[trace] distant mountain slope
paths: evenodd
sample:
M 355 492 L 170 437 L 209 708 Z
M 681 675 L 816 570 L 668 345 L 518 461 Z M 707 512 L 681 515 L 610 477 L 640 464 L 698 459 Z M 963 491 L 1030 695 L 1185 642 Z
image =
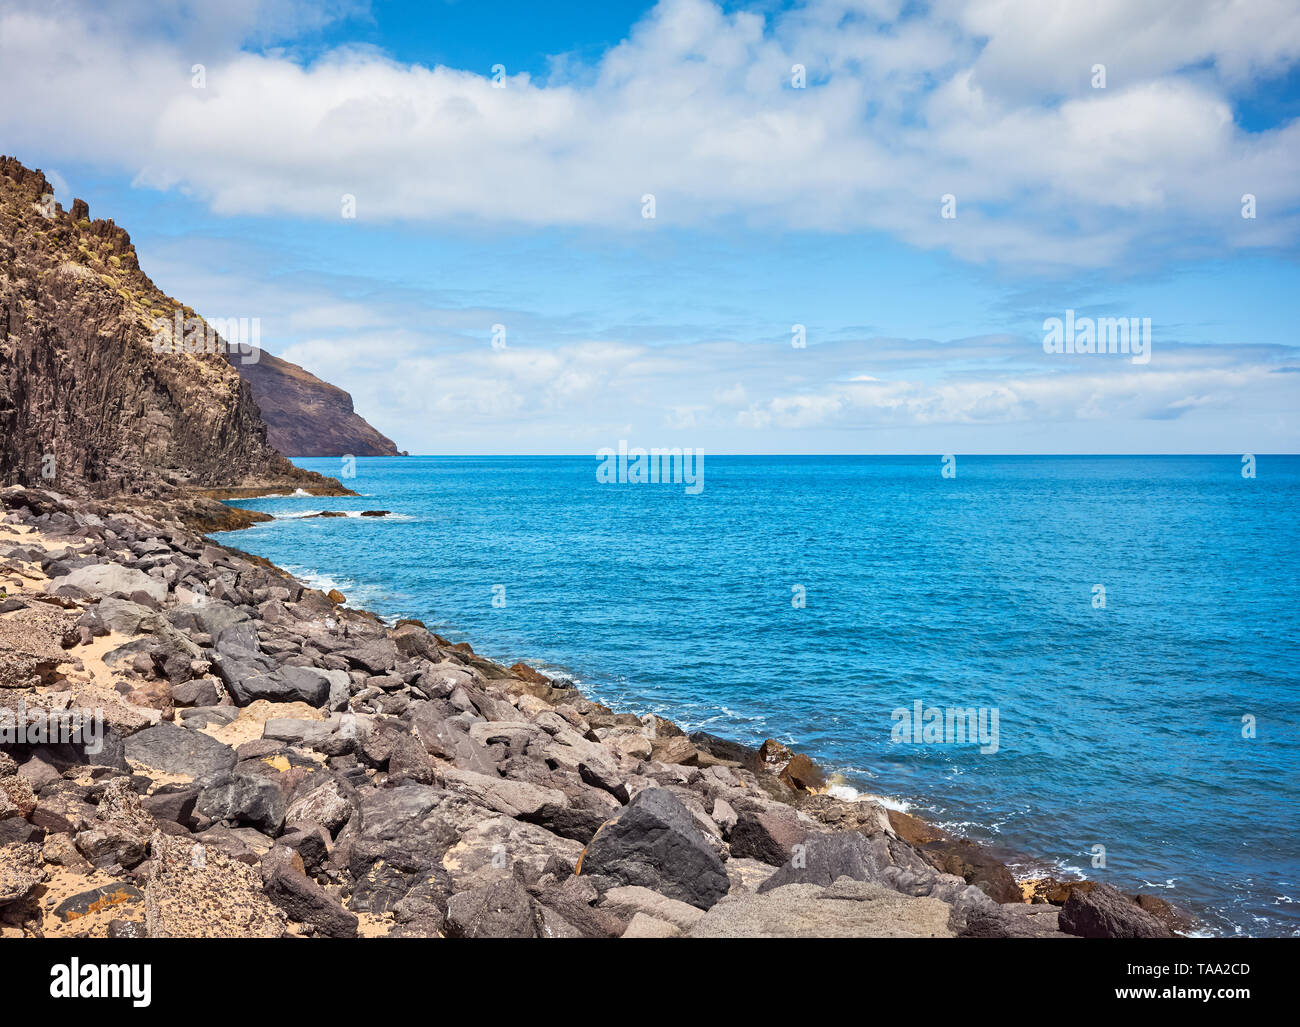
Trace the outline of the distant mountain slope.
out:
M 296 468 L 270 444 L 251 387 L 225 359 L 226 340 L 195 312 L 162 293 L 140 269 L 128 234 L 110 220 L 91 220 L 86 202 L 74 199 L 70 212 L 55 203 L 51 186 L 40 171 L 28 169 L 14 158 L 0 157 L 0 484 L 42 484 L 61 492 L 179 498 L 176 490 L 254 489 L 287 484 L 335 494 L 346 491 L 335 480 Z
M 268 427 L 268 440 L 279 452 L 295 457 L 352 456 L 397 456 L 399 452 L 393 441 L 380 433 L 355 412 L 350 394 L 316 377 L 301 367 L 262 350 L 255 350 L 246 359 L 232 353 L 228 357 L 251 387 L 262 416 Z

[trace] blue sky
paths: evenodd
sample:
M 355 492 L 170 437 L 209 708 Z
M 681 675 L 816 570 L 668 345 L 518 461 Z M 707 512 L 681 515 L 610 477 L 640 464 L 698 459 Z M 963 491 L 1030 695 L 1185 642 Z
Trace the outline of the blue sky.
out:
M 110 18 L 89 4 L 13 2 L 0 9 L 0 149 L 46 171 L 66 207 L 74 194 L 130 230 L 144 268 L 163 289 L 210 317 L 259 317 L 265 346 L 352 392 L 359 412 L 413 453 L 588 452 L 610 444 L 690 445 L 712 452 L 1293 452 L 1300 450 L 1297 238 L 1300 233 L 1300 14 L 1291 3 L 1149 5 L 819 0 L 805 4 L 611 3 L 589 9 L 509 2 L 345 3 L 118 4 Z M 1140 367 L 1122 355 L 1045 354 L 1042 322 L 1069 309 L 1082 316 L 1151 318 L 1152 360 Z M 793 64 L 807 68 L 807 89 L 792 88 Z M 806 325 L 806 348 L 791 347 L 792 325 Z M 492 325 L 506 325 L 506 348 L 492 348 Z M 355 196 L 356 218 L 342 217 L 342 195 Z M 1245 193 L 1255 195 L 1256 217 L 1240 216 Z M 954 196 L 956 218 L 942 217 L 942 196 Z M 655 195 L 655 218 L 643 218 L 643 195 Z

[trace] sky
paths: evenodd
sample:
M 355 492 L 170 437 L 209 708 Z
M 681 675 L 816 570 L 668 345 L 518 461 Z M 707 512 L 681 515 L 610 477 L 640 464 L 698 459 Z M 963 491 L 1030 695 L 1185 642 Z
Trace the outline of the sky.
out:
M 263 346 L 351 392 L 358 412 L 410 453 L 592 453 L 605 446 L 687 446 L 711 453 L 1300 453 L 1300 337 L 1300 6 L 1292 0 L 1089 0 L 842 0 L 564 4 L 486 0 L 402 2 L 0 0 L 0 150 L 45 171 L 65 209 L 75 195 L 131 232 L 142 267 L 162 289 L 210 318 L 257 317 Z M 1150 320 L 1150 356 L 1046 351 L 1046 326 L 1072 317 Z

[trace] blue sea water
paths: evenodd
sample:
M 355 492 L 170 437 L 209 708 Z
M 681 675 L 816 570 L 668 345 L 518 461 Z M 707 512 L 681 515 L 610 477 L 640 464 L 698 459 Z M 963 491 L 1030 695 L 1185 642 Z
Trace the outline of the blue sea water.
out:
M 623 711 L 660 713 L 685 726 L 756 744 L 771 736 L 811 755 L 843 784 L 1007 849 L 1024 873 L 1078 871 L 1126 889 L 1150 891 L 1195 910 L 1213 934 L 1300 935 L 1300 577 L 1300 456 L 1259 456 L 1257 478 L 1244 479 L 1240 457 L 958 457 L 956 478 L 944 478 L 939 457 L 709 457 L 698 496 L 678 484 L 599 484 L 593 457 L 427 457 L 358 459 L 354 498 L 269 497 L 241 503 L 284 518 L 223 537 L 389 617 L 416 617 L 441 634 L 509 664 L 519 659 L 575 679 L 587 693 Z M 893 712 L 929 706 L 997 709 L 999 745 L 895 743 Z M 303 519 L 305 511 L 392 510 L 392 518 Z M 302 459 L 301 466 L 338 476 L 338 459 Z M 1243 717 L 1254 717 L 1254 738 L 1244 737 Z

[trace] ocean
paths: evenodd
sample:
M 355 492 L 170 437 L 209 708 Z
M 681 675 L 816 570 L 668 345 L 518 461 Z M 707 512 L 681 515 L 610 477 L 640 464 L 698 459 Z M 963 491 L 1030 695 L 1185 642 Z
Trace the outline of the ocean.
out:
M 1020 875 L 1085 875 L 1130 890 L 1147 890 L 1192 910 L 1213 934 L 1300 935 L 1300 527 L 1300 457 L 1261 455 L 1250 479 L 1239 456 L 957 457 L 947 478 L 941 457 L 707 457 L 698 494 L 680 484 L 598 483 L 594 457 L 425 457 L 356 459 L 355 498 L 277 497 L 239 502 L 280 518 L 222 538 L 390 618 L 411 617 L 495 660 L 526 661 L 622 711 L 659 713 L 685 726 L 756 745 L 771 736 L 816 759 L 844 795 L 869 794 L 1007 852 Z M 391 510 L 384 519 L 304 517 L 321 510 Z M 298 465 L 338 477 L 339 459 L 300 459 Z M 965 713 L 984 737 L 960 736 Z

